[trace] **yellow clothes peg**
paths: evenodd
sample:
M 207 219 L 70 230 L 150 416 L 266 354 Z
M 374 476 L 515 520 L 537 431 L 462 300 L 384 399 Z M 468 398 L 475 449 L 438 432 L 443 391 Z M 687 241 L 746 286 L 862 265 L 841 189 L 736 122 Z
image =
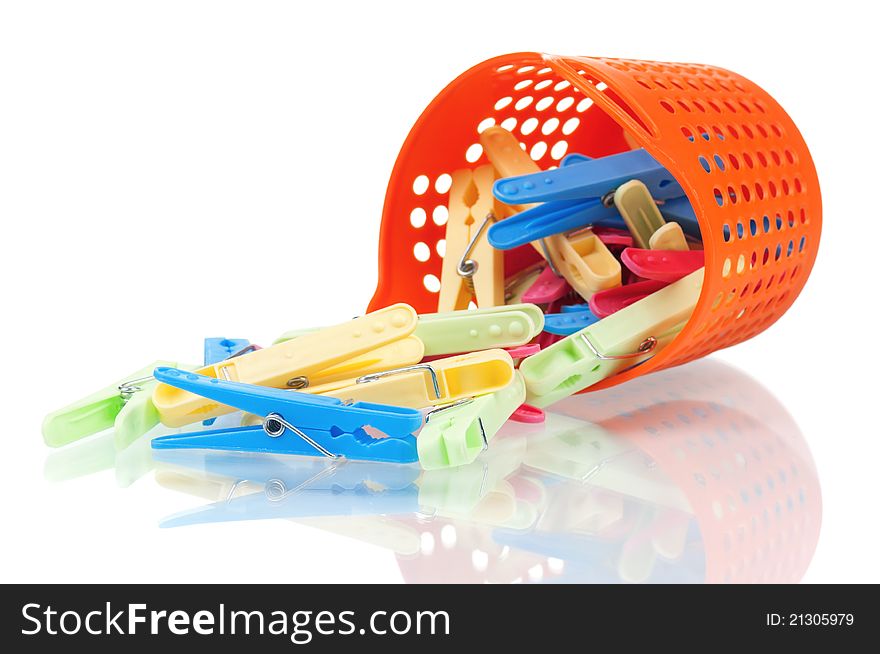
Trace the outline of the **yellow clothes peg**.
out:
M 621 286 L 622 266 L 603 242 L 589 228 L 572 234 L 559 242 L 561 258 L 560 270 L 573 289 L 586 300 L 598 291 Z
M 453 402 L 494 392 L 509 385 L 514 377 L 513 360 L 504 349 L 491 349 L 439 359 L 426 363 L 365 375 L 351 380 L 307 388 L 308 392 L 359 402 L 370 402 L 412 408 L 421 408 Z
M 474 170 L 463 169 L 453 172 L 449 195 L 448 218 L 446 229 L 446 249 L 441 274 L 441 285 L 438 303 L 438 311 L 443 312 L 466 309 L 473 297 L 480 308 L 504 305 L 504 285 L 503 252 L 492 247 L 487 240 L 488 227 L 496 220 L 500 219 L 506 209 L 495 200 L 491 189 L 498 175 L 492 165 L 483 165 Z
M 411 336 L 418 322 L 418 314 L 407 304 L 397 304 L 365 315 L 343 324 L 331 327 L 240 356 L 228 359 L 196 370 L 198 374 L 218 379 L 279 388 L 299 389 L 312 385 L 312 376 L 322 371 L 338 369 L 345 362 Z M 234 409 L 190 392 L 161 383 L 153 390 L 153 401 L 163 425 L 176 427 L 232 412 Z M 413 349 L 410 344 L 401 348 L 402 353 L 422 357 L 418 348 Z M 394 363 L 380 357 L 380 361 L 393 367 Z M 375 353 L 365 361 L 376 363 Z

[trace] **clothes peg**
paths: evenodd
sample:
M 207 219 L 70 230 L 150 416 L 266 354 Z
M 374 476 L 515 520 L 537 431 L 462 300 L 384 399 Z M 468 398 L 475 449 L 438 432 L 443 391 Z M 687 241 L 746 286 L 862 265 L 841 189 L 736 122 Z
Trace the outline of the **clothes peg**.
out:
M 204 364 L 208 365 L 222 361 L 236 355 L 241 355 L 253 350 L 258 348 L 258 346 L 252 346 L 248 339 L 229 339 L 222 337 L 210 337 L 204 339 Z
M 483 165 L 474 170 L 464 169 L 453 171 L 448 204 L 449 211 L 445 237 L 446 243 L 446 253 L 443 259 L 438 307 L 439 312 L 466 309 L 473 297 L 480 308 L 504 305 L 504 269 L 503 254 L 489 245 L 486 234 L 489 225 L 504 216 L 502 208 L 496 205 L 492 192 L 492 186 L 497 176 L 493 165 Z
M 677 223 L 671 222 L 663 225 L 652 234 L 649 240 L 649 248 L 654 250 L 688 251 L 689 247 L 687 240 L 681 226 Z
M 421 315 L 414 334 L 424 343 L 425 356 L 445 355 L 489 349 L 515 347 L 529 343 L 543 328 L 544 315 L 540 308 L 531 303 L 522 303 L 503 306 Z
M 669 283 L 652 280 L 646 280 L 625 285 L 620 287 L 597 293 L 590 298 L 589 302 L 590 312 L 599 318 L 604 318 L 664 288 Z
M 621 255 L 621 260 L 626 267 L 641 278 L 669 283 L 675 281 L 699 268 L 704 265 L 704 251 L 694 250 L 682 251 L 648 250 L 633 248 L 626 248 Z
M 165 436 L 154 439 L 151 446 L 155 449 L 200 449 L 273 453 L 277 454 L 322 455 L 331 458 L 409 463 L 418 460 L 413 432 L 421 426 L 421 412 L 400 407 L 359 402 L 347 404 L 334 398 L 322 397 L 299 392 L 228 381 L 166 367 L 155 369 L 154 376 L 160 382 L 264 418 L 262 426 L 240 427 Z M 375 438 L 365 431 L 366 427 L 383 432 L 387 437 Z
M 426 470 L 458 466 L 470 463 L 483 451 L 488 449 L 490 440 L 494 437 L 511 415 L 525 400 L 525 385 L 519 373 L 515 373 L 509 385 L 492 393 L 475 398 L 466 398 L 445 406 L 438 407 L 426 413 L 424 426 L 417 436 L 417 443 L 420 463 Z
M 528 404 L 523 403 L 516 409 L 510 417 L 510 420 L 521 423 L 530 424 L 538 424 L 543 423 L 546 419 L 546 415 L 543 410 Z
M 596 292 L 620 286 L 621 282 L 621 265 L 603 242 L 588 228 L 560 240 L 561 260 L 559 264 L 560 270 L 573 288 L 580 296 L 587 300 Z
M 650 248 L 650 237 L 666 223 L 654 200 L 650 189 L 637 178 L 620 186 L 614 193 L 614 205 L 620 213 L 627 225 L 637 246 L 644 249 Z
M 567 336 L 583 329 L 599 320 L 599 317 L 592 313 L 589 309 L 578 311 L 566 311 L 564 307 L 561 313 L 546 315 L 544 330 L 552 334 Z
M 692 314 L 702 288 L 703 268 L 681 279 L 554 344 L 524 361 L 519 367 L 527 386 L 527 402 L 541 408 L 596 383 L 626 367 L 642 362 L 676 335 Z
M 519 140 L 509 131 L 499 126 L 493 126 L 483 131 L 480 135 L 480 142 L 488 159 L 501 177 L 512 177 L 541 172 L 540 168 L 520 146 Z M 546 259 L 551 268 L 556 272 L 556 263 L 559 259 L 558 248 L 558 239 L 552 237 L 532 242 L 533 247 Z M 530 209 L 532 205 L 515 204 L 510 207 L 512 211 L 525 211 Z M 495 247 L 490 238 L 489 243 Z M 522 245 L 530 241 L 522 241 Z M 492 226 L 488 229 L 491 233 Z
M 571 288 L 563 277 L 557 276 L 551 268 L 547 265 L 541 272 L 537 279 L 522 296 L 524 302 L 539 304 L 548 304 L 565 296 Z
M 349 322 L 198 369 L 197 374 L 223 380 L 250 383 L 279 388 L 300 388 L 311 383 L 309 376 L 411 335 L 417 325 L 417 314 L 413 308 L 405 304 L 396 304 L 355 319 Z M 153 401 L 164 425 L 175 427 L 229 413 L 232 409 L 182 389 L 159 383 L 153 391 Z
M 509 305 L 514 304 L 522 303 L 524 294 L 534 285 L 542 272 L 543 266 L 535 266 L 521 271 L 513 275 L 505 280 L 505 300 Z
M 484 349 L 515 347 L 527 343 L 542 330 L 544 316 L 540 308 L 532 304 L 511 304 L 504 306 L 439 313 L 420 314 L 414 334 L 411 338 L 422 343 L 422 355 L 427 356 L 447 355 Z M 379 369 L 378 364 L 372 364 L 373 370 L 367 370 L 367 358 L 381 354 L 379 349 L 357 360 L 353 360 L 349 374 L 340 376 L 333 370 L 322 372 L 316 384 L 348 379 L 358 375 L 357 369 L 363 370 L 362 374 L 396 367 L 392 364 Z M 314 328 L 288 331 L 276 340 L 278 344 L 319 330 Z M 421 356 L 412 361 L 396 360 L 396 366 L 408 365 L 420 361 Z M 388 355 L 387 360 L 391 362 L 394 357 Z M 417 354 L 414 347 L 411 355 Z
M 690 202 L 686 196 L 664 200 L 659 206 L 661 212 L 666 221 L 678 223 L 687 235 L 693 238 L 701 239 L 701 231 L 693 208 Z
M 667 171 L 642 148 L 602 158 L 580 161 L 575 160 L 554 170 L 504 178 L 495 183 L 494 192 L 497 199 L 508 204 L 518 204 L 539 202 L 543 204 L 518 214 L 504 223 L 489 228 L 489 241 L 495 248 L 508 249 L 532 240 L 597 224 L 613 227 L 621 224 L 611 200 L 611 194 L 621 185 L 633 179 L 643 180 L 658 199 L 672 198 L 684 195 L 683 190 Z
M 389 370 L 362 376 L 356 379 L 309 388 L 309 392 L 346 400 L 367 401 L 393 401 L 397 406 L 404 407 L 421 408 L 454 402 L 462 399 L 491 393 L 510 384 L 514 373 L 513 362 L 506 350 L 492 349 L 454 356 L 393 370 Z
M 156 384 L 151 372 L 158 366 L 175 366 L 174 362 L 156 361 L 151 365 L 132 373 L 121 380 L 74 403 L 47 415 L 42 424 L 42 431 L 45 443 L 51 447 L 60 447 L 109 428 L 113 427 L 117 446 L 124 446 L 132 442 L 159 423 L 159 416 L 151 399 L 152 391 Z
M 628 232 L 614 228 L 600 227 L 593 227 L 594 234 L 608 247 L 633 247 L 633 236 Z

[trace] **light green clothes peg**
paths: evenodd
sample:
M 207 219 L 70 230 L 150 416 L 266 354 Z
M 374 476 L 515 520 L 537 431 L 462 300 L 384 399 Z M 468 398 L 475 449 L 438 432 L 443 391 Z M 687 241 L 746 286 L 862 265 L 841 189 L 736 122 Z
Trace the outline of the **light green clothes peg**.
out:
M 528 403 L 541 408 L 590 386 L 654 354 L 677 335 L 692 314 L 700 295 L 705 270 L 701 269 L 567 337 L 523 361 L 519 369 L 525 379 Z
M 480 453 L 488 448 L 489 442 L 512 414 L 525 400 L 525 385 L 519 372 L 515 372 L 513 379 L 509 385 L 493 393 L 458 402 L 426 414 L 426 423 L 416 437 L 420 464 L 427 470 L 464 465 L 473 462 Z
M 159 360 L 146 367 L 134 372 L 115 383 L 80 400 L 47 415 L 42 424 L 44 442 L 51 447 L 60 447 L 113 427 L 117 449 L 122 449 L 147 432 L 159 423 L 159 415 L 152 401 L 152 392 L 157 382 L 151 377 L 155 368 L 161 366 L 178 367 L 176 362 Z M 194 366 L 184 366 L 184 369 L 194 369 Z
M 425 356 L 436 356 L 496 348 L 515 347 L 529 342 L 543 330 L 544 315 L 540 308 L 533 304 L 519 304 L 470 310 L 464 310 L 441 313 L 421 314 L 414 334 L 425 344 Z M 308 328 L 285 332 L 275 343 L 283 342 L 318 330 L 320 328 Z

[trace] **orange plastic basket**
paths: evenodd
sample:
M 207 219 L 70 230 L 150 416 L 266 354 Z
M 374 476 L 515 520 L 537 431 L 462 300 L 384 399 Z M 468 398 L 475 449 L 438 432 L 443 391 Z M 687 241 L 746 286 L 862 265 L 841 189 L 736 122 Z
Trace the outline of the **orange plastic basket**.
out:
M 496 123 L 513 131 L 542 168 L 554 167 L 567 152 L 579 152 L 596 158 L 642 146 L 674 175 L 690 199 L 700 223 L 705 251 L 705 279 L 701 296 L 689 323 L 672 343 L 646 362 L 595 385 L 590 390 L 612 386 L 647 373 L 689 361 L 755 336 L 777 320 L 794 302 L 813 267 L 821 230 L 821 199 L 817 175 L 806 144 L 792 120 L 772 97 L 752 82 L 732 72 L 708 65 L 517 53 L 490 59 L 470 69 L 445 88 L 424 111 L 405 140 L 391 175 L 383 211 L 379 249 L 379 280 L 370 310 L 402 300 L 422 312 L 435 311 L 443 251 L 449 172 L 487 162 L 478 141 L 478 131 Z M 506 275 L 528 264 L 532 248 L 523 248 L 520 256 L 505 256 Z

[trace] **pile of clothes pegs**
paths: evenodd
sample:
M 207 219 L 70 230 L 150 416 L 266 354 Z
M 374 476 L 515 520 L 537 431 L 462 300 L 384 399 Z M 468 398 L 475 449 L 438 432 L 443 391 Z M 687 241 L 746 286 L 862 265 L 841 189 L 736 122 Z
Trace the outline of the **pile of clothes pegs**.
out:
M 405 464 L 419 463 L 426 469 L 457 467 L 474 461 L 508 420 L 542 422 L 544 407 L 647 359 L 672 340 L 689 318 L 699 298 L 703 276 L 703 253 L 696 217 L 678 182 L 642 148 L 598 159 L 570 153 L 556 169 L 541 171 L 509 131 L 493 126 L 480 135 L 489 164 L 452 172 L 438 312 L 420 315 L 407 304 L 394 304 L 333 327 L 290 330 L 265 349 L 240 339 L 207 338 L 202 367 L 159 361 L 88 397 L 45 417 L 43 436 L 49 446 L 60 446 L 113 427 L 118 446 L 123 448 L 159 424 L 188 431 L 154 437 L 154 450 L 197 449 L 268 453 Z M 504 251 L 523 246 L 537 248 L 542 262 L 504 279 Z M 239 411 L 244 413 L 234 426 L 207 429 L 215 419 Z

